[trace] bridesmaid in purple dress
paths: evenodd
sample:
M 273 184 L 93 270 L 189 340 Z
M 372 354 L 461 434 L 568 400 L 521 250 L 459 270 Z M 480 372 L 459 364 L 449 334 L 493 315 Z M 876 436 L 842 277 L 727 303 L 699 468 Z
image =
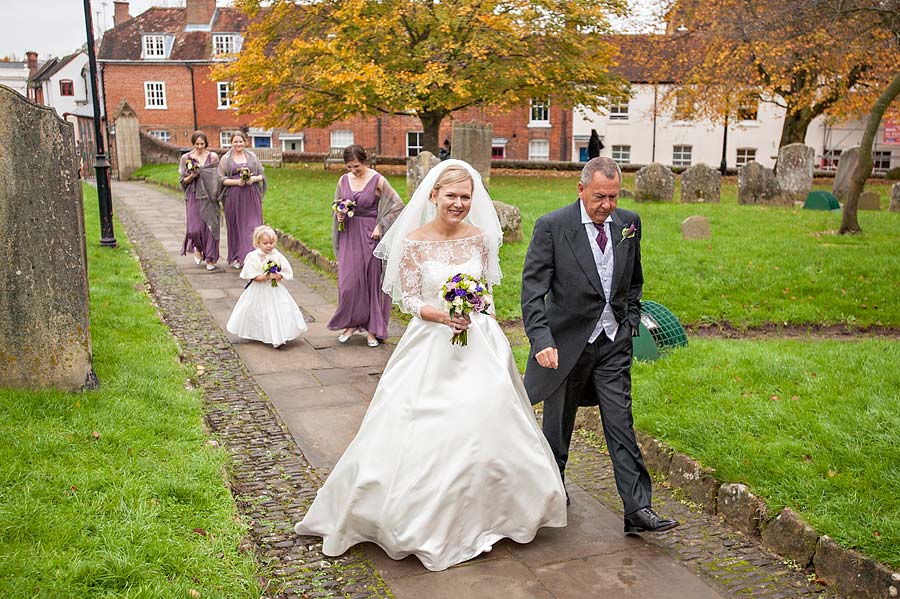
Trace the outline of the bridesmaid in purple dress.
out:
M 232 147 L 220 160 L 218 172 L 223 179 L 224 193 L 224 209 L 227 231 L 227 262 L 237 269 L 242 269 L 245 255 L 254 250 L 252 239 L 254 229 L 262 224 L 262 203 L 266 188 L 266 183 L 261 164 L 254 153 L 246 149 L 246 138 L 243 133 L 237 132 L 232 135 L 231 141 Z
M 335 199 L 351 199 L 355 201 L 354 216 L 335 215 L 332 232 L 334 252 L 338 262 L 338 278 L 339 294 L 337 310 L 327 326 L 332 330 L 342 330 L 338 340 L 343 344 L 358 330 L 366 332 L 368 345 L 375 348 L 387 335 L 391 299 L 381 290 L 382 276 L 382 261 L 372 255 L 375 247 L 403 208 L 402 200 L 386 179 L 366 165 L 367 154 L 362 146 L 350 145 L 344 149 L 344 160 L 348 173 L 342 176 L 337 186 Z M 343 231 L 338 230 L 338 222 L 343 222 Z
M 192 151 L 182 156 L 179 166 L 180 182 L 185 192 L 186 214 L 186 232 L 182 248 L 181 255 L 186 255 L 188 251 L 193 251 L 195 263 L 199 265 L 206 261 L 206 270 L 213 270 L 220 256 L 219 249 L 220 225 L 218 197 L 218 178 L 217 173 L 218 155 L 208 150 L 208 139 L 202 131 L 196 131 L 191 135 Z

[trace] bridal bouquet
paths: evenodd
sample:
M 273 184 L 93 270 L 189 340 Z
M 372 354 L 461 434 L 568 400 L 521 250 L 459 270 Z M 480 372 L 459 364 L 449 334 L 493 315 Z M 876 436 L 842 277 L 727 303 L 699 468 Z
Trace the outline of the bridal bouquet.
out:
M 245 167 L 244 167 L 239 170 L 240 179 L 241 179 L 246 182 L 251 178 L 251 172 L 249 168 Z
M 356 202 L 351 199 L 337 199 L 333 201 L 332 210 L 335 215 L 342 214 L 347 218 L 352 218 L 354 215 L 354 209 L 356 206 Z M 345 222 L 339 220 L 337 228 L 339 232 L 345 230 Z
M 268 260 L 265 264 L 263 270 L 264 274 L 269 274 L 273 275 L 281 272 L 282 268 L 278 263 L 271 260 Z M 272 278 L 270 282 L 272 287 L 277 287 L 278 283 L 276 279 Z
M 451 317 L 459 315 L 465 316 L 473 312 L 486 312 L 490 307 L 493 299 L 485 281 L 477 279 L 465 273 L 458 273 L 447 280 L 443 285 L 441 291 L 443 299 L 444 308 L 448 310 Z M 467 331 L 463 331 L 451 337 L 451 343 L 463 346 L 467 346 Z

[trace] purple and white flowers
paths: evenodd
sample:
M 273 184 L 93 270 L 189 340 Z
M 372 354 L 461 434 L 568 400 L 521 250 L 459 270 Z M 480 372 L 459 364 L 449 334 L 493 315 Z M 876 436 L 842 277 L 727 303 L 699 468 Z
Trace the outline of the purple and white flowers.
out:
M 449 312 L 451 317 L 460 315 L 465 316 L 473 312 L 486 312 L 490 307 L 493 299 L 485 281 L 477 279 L 465 273 L 458 273 L 447 280 L 442 287 L 441 292 L 444 306 Z M 467 346 L 467 331 L 463 331 L 451 337 L 451 343 L 463 346 Z
M 337 199 L 333 201 L 332 210 L 335 215 L 342 214 L 345 216 L 345 220 L 354 216 L 354 209 L 356 206 L 356 202 L 351 199 Z M 339 221 L 336 229 L 340 232 L 345 230 L 345 221 Z
M 274 275 L 281 272 L 282 268 L 278 263 L 268 259 L 263 268 L 263 273 L 265 274 Z M 272 287 L 278 287 L 278 282 L 274 277 L 270 282 Z
M 192 174 L 199 170 L 200 166 L 198 161 L 192 157 L 188 157 L 185 163 L 185 170 L 188 175 Z

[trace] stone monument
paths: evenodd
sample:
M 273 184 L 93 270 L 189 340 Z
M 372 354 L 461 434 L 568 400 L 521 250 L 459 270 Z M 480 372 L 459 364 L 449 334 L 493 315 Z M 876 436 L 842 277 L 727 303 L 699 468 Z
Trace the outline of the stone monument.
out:
M 859 197 L 857 207 L 858 210 L 872 210 L 877 211 L 881 209 L 880 197 L 878 193 L 870 191 L 863 191 Z
M 681 223 L 682 233 L 683 239 L 688 240 L 705 239 L 709 239 L 711 236 L 710 228 L 708 219 L 702 216 L 695 215 L 687 218 Z
M 697 164 L 686 169 L 681 176 L 681 203 L 720 203 L 721 173 L 705 164 Z
M 651 201 L 672 202 L 674 196 L 675 176 L 670 169 L 661 164 L 653 163 L 638 170 L 635 176 L 635 184 L 634 199 L 638 202 Z
M 846 203 L 846 198 L 849 191 L 852 176 L 859 162 L 859 147 L 855 147 L 841 153 L 837 171 L 833 184 L 832 193 L 841 204 Z
M 128 180 L 133 173 L 142 166 L 142 161 L 139 124 L 137 114 L 124 99 L 114 115 L 115 131 L 116 162 L 119 180 Z
M 779 203 L 781 195 L 779 186 L 773 171 L 752 160 L 738 170 L 738 205 L 766 205 Z
M 429 151 L 422 151 L 416 156 L 407 159 L 406 195 L 407 200 L 411 199 L 413 194 L 427 174 L 433 167 L 440 163 L 440 160 Z
M 521 212 L 518 207 L 497 201 L 492 201 L 499 220 L 503 234 L 503 243 L 512 243 L 521 241 L 523 237 Z
M 465 123 L 453 122 L 451 146 L 452 150 L 451 158 L 462 160 L 470 164 L 481 176 L 485 187 L 489 189 L 490 185 L 492 137 L 492 124 L 481 125 L 476 123 Z
M 889 212 L 900 212 L 900 183 L 896 183 L 892 185 L 890 197 Z
M 97 382 L 92 366 L 88 288 L 82 190 L 78 175 L 73 126 L 59 118 L 53 109 L 32 104 L 10 88 L 0 85 L 0 139 L 7 140 L 0 170 L 0 233 L 4 250 L 0 259 L 0 365 L 0 388 L 79 390 L 95 386 Z
M 797 202 L 803 203 L 811 189 L 813 178 L 813 168 L 815 152 L 813 148 L 799 143 L 793 143 L 779 149 L 776 170 L 776 178 L 781 189 L 782 203 L 790 206 Z

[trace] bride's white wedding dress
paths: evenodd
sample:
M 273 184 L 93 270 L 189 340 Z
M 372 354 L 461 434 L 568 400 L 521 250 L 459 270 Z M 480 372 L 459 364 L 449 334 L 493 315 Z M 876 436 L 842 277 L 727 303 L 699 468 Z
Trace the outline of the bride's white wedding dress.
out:
M 507 537 L 523 544 L 532 540 L 539 528 L 566 526 L 566 496 L 554 458 L 536 422 L 507 340 L 497 322 L 489 315 L 473 314 L 466 347 L 451 345 L 452 331 L 446 326 L 413 317 L 387 365 L 357 435 L 334 468 L 302 521 L 295 526 L 296 533 L 323 537 L 323 554 L 337 556 L 359 542 L 376 542 L 393 560 L 415 554 L 428 570 L 442 570 L 486 552 L 499 540 Z M 424 304 L 441 309 L 440 288 L 449 277 L 461 272 L 480 277 L 486 268 L 488 238 L 482 236 L 450 241 L 404 241 L 400 276 L 404 310 L 416 315 Z

